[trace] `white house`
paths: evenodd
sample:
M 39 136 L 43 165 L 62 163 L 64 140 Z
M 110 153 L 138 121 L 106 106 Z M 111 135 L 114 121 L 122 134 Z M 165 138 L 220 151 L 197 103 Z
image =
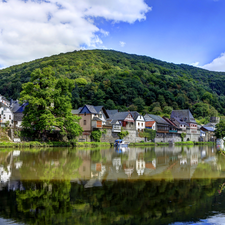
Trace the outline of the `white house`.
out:
M 12 126 L 13 124 L 14 117 L 13 113 L 10 108 L 9 105 L 4 103 L 0 101 L 0 123 L 3 128 L 8 120 L 9 122 L 9 126 Z
M 136 130 L 139 131 L 144 131 L 145 127 L 145 120 L 143 116 L 137 112 L 136 111 L 132 111 L 130 112 L 133 118 L 134 118 Z

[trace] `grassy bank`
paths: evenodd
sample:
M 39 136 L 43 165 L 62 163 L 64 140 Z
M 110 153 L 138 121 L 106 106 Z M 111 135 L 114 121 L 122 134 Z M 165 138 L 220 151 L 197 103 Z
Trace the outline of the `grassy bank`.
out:
M 31 142 L 22 142 L 18 143 L 10 142 L 0 142 L 0 148 L 6 148 L 4 147 L 11 148 L 23 148 L 40 147 L 69 147 L 72 145 L 68 142 L 41 142 L 33 141 Z
M 141 143 L 134 142 L 136 143 L 131 143 L 130 142 L 129 147 L 142 146 L 155 146 L 155 143 L 153 142 L 139 142 Z
M 110 143 L 106 142 L 76 142 L 75 145 L 75 147 L 98 147 L 102 146 L 106 147 L 110 147 Z

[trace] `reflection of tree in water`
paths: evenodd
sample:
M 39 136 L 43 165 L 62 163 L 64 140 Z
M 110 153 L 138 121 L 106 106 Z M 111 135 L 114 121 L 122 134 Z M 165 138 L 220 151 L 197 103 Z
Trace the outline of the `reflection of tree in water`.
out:
M 76 151 L 71 152 L 67 150 L 62 151 L 42 151 L 35 154 L 32 154 L 28 152 L 23 153 L 20 159 L 23 161 L 23 165 L 20 170 L 21 180 L 33 180 L 38 179 L 36 180 L 66 179 L 71 180 L 79 177 L 78 169 L 82 163 L 82 159 L 76 156 Z
M 3 203 L 0 207 L 0 216 L 16 219 L 18 221 L 25 222 L 28 224 L 120 224 L 166 224 L 178 221 L 186 221 L 204 216 L 205 210 L 210 209 L 214 198 L 214 194 L 219 184 L 223 180 L 212 180 L 206 184 L 202 178 L 201 180 L 183 181 L 178 181 L 168 182 L 164 180 L 152 181 L 141 181 L 131 182 L 127 181 L 115 182 L 104 181 L 103 187 L 99 188 L 85 189 L 83 185 L 67 181 L 55 182 L 28 182 L 24 183 L 25 191 L 16 191 L 16 196 L 11 192 L 2 192 L 0 196 L 0 202 Z M 17 206 L 15 203 L 16 198 Z

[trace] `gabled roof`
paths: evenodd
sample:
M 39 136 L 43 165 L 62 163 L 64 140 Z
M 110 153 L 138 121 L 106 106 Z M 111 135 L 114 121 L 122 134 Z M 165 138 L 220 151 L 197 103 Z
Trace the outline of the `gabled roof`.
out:
M 11 101 L 11 105 L 10 106 L 11 110 L 13 113 L 17 111 L 21 106 L 22 105 L 20 105 L 18 100 L 13 101 L 12 99 Z
M 108 114 L 110 116 L 115 114 L 118 113 L 118 110 L 106 110 L 106 111 Z
M 156 123 L 164 124 L 167 125 L 171 125 L 161 117 L 156 115 L 151 114 L 147 114 L 155 121 L 156 121 Z
M 214 132 L 215 130 L 215 128 L 211 127 L 207 127 L 203 126 L 201 129 L 203 128 L 204 129 L 208 131 Z
M 105 110 L 104 106 L 94 106 L 94 107 L 99 115 L 100 110 L 101 111 L 102 110 L 107 118 L 109 118 L 109 116 L 106 109 Z
M 120 121 L 125 119 L 128 115 L 129 114 L 131 113 L 129 112 L 119 112 L 115 114 L 110 117 L 110 119 L 115 120 L 120 120 Z
M 23 103 L 17 111 L 13 113 L 23 113 L 23 112 L 25 108 L 28 104 L 29 103 Z
M 130 111 L 130 112 L 132 116 L 135 121 L 137 120 L 138 116 L 141 116 L 141 114 L 136 111 Z
M 98 106 L 88 105 L 84 105 L 84 107 L 77 109 L 81 111 L 79 111 L 80 114 L 85 107 L 86 107 L 91 114 L 100 114 L 98 113 L 102 110 L 108 119 L 109 117 L 109 116 L 107 112 L 104 107 L 105 106 Z
M 176 124 L 175 124 L 169 119 L 165 117 L 162 118 L 169 123 L 171 125 L 177 128 Z
M 170 117 L 172 118 L 176 118 L 180 120 L 181 122 L 192 123 L 196 123 L 195 119 L 194 118 L 189 109 L 185 110 L 173 110 Z
M 80 111 L 80 114 L 85 107 L 89 110 L 89 112 L 93 114 L 97 114 L 97 112 L 94 106 L 92 105 L 84 105 Z

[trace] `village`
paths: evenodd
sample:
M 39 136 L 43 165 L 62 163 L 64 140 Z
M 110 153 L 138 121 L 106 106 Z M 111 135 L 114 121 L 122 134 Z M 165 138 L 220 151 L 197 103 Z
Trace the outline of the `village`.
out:
M 101 106 L 85 105 L 78 109 L 72 110 L 72 114 L 81 117 L 79 123 L 83 130 L 83 133 L 77 138 L 79 142 L 89 142 L 94 141 L 91 137 L 92 131 L 100 130 L 105 131 L 102 136 L 100 142 L 106 142 L 113 143 L 119 138 L 118 134 L 122 131 L 128 131 L 128 135 L 124 137 L 124 140 L 131 143 L 142 142 L 148 142 L 147 138 L 141 134 L 147 129 L 157 131 L 154 140 L 149 140 L 156 142 L 172 143 L 184 141 L 185 142 L 189 141 L 198 142 L 216 142 L 215 131 L 215 125 L 220 122 L 220 117 L 211 117 L 209 123 L 202 126 L 197 124 L 195 119 L 189 109 L 183 110 L 173 110 L 169 118 L 161 117 L 157 115 L 149 114 L 142 115 L 136 111 L 119 112 L 118 110 L 108 110 Z M 24 109 L 28 103 L 20 105 L 18 100 L 14 100 L 8 101 L 4 96 L 0 96 L 0 121 L 1 127 L 9 126 L 12 129 L 21 129 Z

